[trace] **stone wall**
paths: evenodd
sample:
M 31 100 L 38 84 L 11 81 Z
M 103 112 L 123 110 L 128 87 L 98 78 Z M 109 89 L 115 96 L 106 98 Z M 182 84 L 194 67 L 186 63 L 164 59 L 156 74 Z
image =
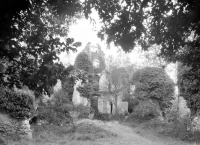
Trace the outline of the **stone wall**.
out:
M 81 80 L 78 80 L 74 86 L 74 90 L 73 94 L 72 101 L 74 105 L 80 105 L 81 104 L 85 106 L 88 105 L 89 102 L 88 102 L 87 98 L 81 97 L 81 96 L 77 89 L 80 85 L 81 87 Z

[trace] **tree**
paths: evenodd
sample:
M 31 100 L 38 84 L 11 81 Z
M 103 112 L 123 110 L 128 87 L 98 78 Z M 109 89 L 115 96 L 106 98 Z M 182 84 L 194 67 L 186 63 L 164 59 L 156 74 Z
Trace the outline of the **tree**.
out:
M 144 51 L 145 62 L 144 60 L 143 64 L 144 62 L 145 66 L 154 67 L 160 67 L 164 69 L 165 69 L 166 65 L 167 67 L 168 62 L 166 62 L 163 58 L 159 56 L 160 52 L 160 47 L 162 46 L 154 45 L 147 50 L 149 51 Z
M 191 66 L 187 66 L 181 63 L 179 63 L 178 66 L 178 80 L 179 94 L 181 96 L 185 99 L 187 103 L 187 107 L 190 108 L 191 113 L 191 117 L 197 115 L 200 110 L 200 106 L 199 104 L 200 100 L 199 95 L 199 76 L 200 70 L 193 69 Z
M 100 96 L 101 95 L 105 95 L 110 97 L 108 99 L 112 102 L 115 107 L 115 111 L 117 115 L 118 111 L 118 106 L 120 97 L 124 96 L 124 92 L 126 92 L 129 87 L 129 77 L 125 69 L 126 68 L 113 66 L 112 69 L 111 68 L 109 72 L 105 72 L 107 73 L 107 79 L 102 82 L 101 82 L 103 86 L 102 90 L 99 91 Z
M 126 70 L 122 67 L 118 68 L 114 67 L 111 71 L 110 78 L 110 88 L 111 86 L 110 91 L 111 93 L 114 98 L 114 102 L 113 102 L 115 106 L 116 110 L 116 115 L 118 112 L 118 100 L 120 96 L 120 95 L 124 95 L 125 90 L 128 88 L 129 88 L 129 76 Z
M 95 8 L 97 11 L 103 23 L 102 27 L 98 35 L 102 39 L 106 39 L 108 43 L 112 42 L 116 45 L 122 47 L 122 49 L 128 52 L 132 50 L 137 45 L 141 45 L 144 50 L 147 50 L 148 47 L 153 44 L 161 45 L 161 55 L 165 57 L 168 60 L 173 61 L 180 60 L 184 59 L 184 51 L 192 51 L 193 48 L 199 47 L 200 21 L 199 13 L 200 7 L 200 3 L 195 0 L 188 1 L 188 0 L 167 1 L 163 0 L 158 1 L 152 0 L 139 0 L 135 1 L 127 0 L 112 0 L 108 2 L 105 0 L 94 0 L 92 1 L 85 1 L 85 5 L 84 9 L 87 17 L 91 12 L 91 8 Z M 193 35 L 194 39 L 190 41 L 189 36 Z M 183 47 L 188 45 L 192 47 L 188 49 Z
M 79 12 L 80 12 L 81 6 L 77 1 L 53 1 L 49 0 L 45 1 L 41 0 L 42 1 L 30 1 L 26 0 L 20 1 L 21 5 L 15 4 L 15 1 L 9 0 L 10 3 L 5 2 L 1 2 L 2 6 L 9 5 L 10 9 L 1 8 L 1 18 L 2 22 L 0 41 L 1 52 L 0 53 L 0 60 L 5 61 L 7 65 L 6 64 L 6 69 L 0 76 L 0 83 L 5 86 L 9 86 L 11 89 L 14 85 L 20 87 L 24 85 L 28 86 L 31 90 L 35 91 L 37 97 L 42 93 L 50 94 L 50 88 L 55 85 L 57 81 L 61 76 L 62 71 L 64 70 L 64 66 L 59 62 L 58 54 L 62 52 L 71 50 L 75 51 L 78 46 L 80 46 L 80 43 L 75 43 L 73 38 L 67 38 L 68 28 L 71 23 Z M 61 42 L 59 37 L 64 37 L 65 42 Z
M 189 86 L 191 85 L 190 83 L 195 82 L 195 84 L 199 84 L 199 79 L 197 75 L 199 73 L 200 61 L 200 53 L 199 49 L 200 45 L 200 5 L 199 1 L 195 0 L 178 0 L 174 1 L 168 0 L 161 0 L 157 1 L 153 0 L 138 0 L 134 1 L 128 0 L 113 0 L 108 2 L 104 0 L 103 1 L 96 0 L 92 1 L 85 1 L 86 6 L 85 8 L 86 14 L 91 13 L 90 8 L 95 8 L 99 14 L 101 19 L 104 24 L 101 30 L 98 35 L 101 39 L 106 39 L 108 43 L 112 42 L 116 45 L 121 46 L 123 50 L 127 51 L 131 51 L 137 45 L 141 45 L 144 50 L 146 50 L 151 46 L 156 44 L 161 46 L 160 49 L 160 56 L 164 57 L 168 61 L 179 61 L 185 66 L 191 67 L 191 70 L 184 75 L 191 74 L 184 79 L 182 83 L 185 81 L 185 83 L 189 81 Z M 187 92 L 189 96 L 196 96 L 193 94 L 198 94 L 190 90 Z M 193 105 L 193 101 L 188 99 L 188 103 Z M 199 99 L 194 99 L 198 102 L 195 103 L 199 103 Z
M 75 62 L 74 67 L 75 65 L 75 69 L 77 69 L 83 71 L 84 75 L 83 79 L 81 79 L 82 81 L 82 86 L 81 86 L 76 89 L 80 92 L 81 96 L 87 98 L 89 101 L 93 95 L 95 86 L 94 83 L 94 77 L 93 66 L 88 54 L 85 52 L 80 52 L 77 56 Z
M 78 69 L 82 70 L 86 72 L 90 72 L 90 74 L 93 70 L 93 66 L 91 61 L 87 53 L 85 52 L 81 52 L 77 55 L 74 66 L 77 70 Z
M 166 108 L 170 108 L 171 106 L 171 100 L 175 99 L 174 98 L 174 90 L 175 85 L 168 75 L 165 73 L 164 69 L 160 68 L 151 67 L 148 67 L 137 70 L 133 75 L 132 80 L 132 85 L 135 85 L 134 96 L 140 101 L 151 100 L 157 102 L 158 102 L 159 106 L 161 111 L 164 111 Z

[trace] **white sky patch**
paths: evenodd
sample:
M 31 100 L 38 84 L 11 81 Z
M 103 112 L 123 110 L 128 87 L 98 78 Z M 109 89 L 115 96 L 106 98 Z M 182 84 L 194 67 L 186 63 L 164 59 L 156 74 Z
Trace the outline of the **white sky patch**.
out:
M 70 64 L 72 64 L 73 66 L 76 57 L 78 53 L 82 51 L 85 47 L 88 42 L 97 43 L 101 46 L 102 52 L 103 50 L 106 56 L 112 55 L 114 58 L 119 56 L 117 56 L 119 49 L 119 48 L 113 45 L 115 44 L 111 43 L 110 45 L 110 49 L 107 48 L 107 45 L 105 41 L 101 41 L 100 38 L 97 37 L 97 33 L 100 28 L 101 24 L 98 19 L 95 19 L 96 23 L 90 23 L 92 22 L 88 19 L 89 20 L 83 19 L 79 19 L 81 20 L 78 20 L 76 24 L 75 24 L 70 27 L 70 31 L 68 37 L 71 37 L 75 39 L 75 41 L 80 41 L 82 44 L 82 46 L 78 48 L 76 53 L 70 51 L 69 54 L 65 53 L 63 53 L 60 55 L 60 59 L 66 66 Z M 139 52 L 138 51 L 137 47 L 132 53 L 126 53 L 126 55 L 128 55 L 129 56 L 132 63 L 139 63 L 139 57 L 140 57 L 137 52 Z M 98 14 L 94 14 L 93 16 L 97 15 Z M 125 54 L 125 52 L 123 53 Z

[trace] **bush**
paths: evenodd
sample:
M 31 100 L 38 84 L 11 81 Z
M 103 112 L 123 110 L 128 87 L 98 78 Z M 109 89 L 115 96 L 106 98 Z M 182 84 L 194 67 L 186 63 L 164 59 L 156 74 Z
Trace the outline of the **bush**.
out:
M 46 104 L 42 103 L 39 105 L 38 110 L 37 118 L 40 120 L 46 121 L 51 124 L 58 125 L 62 125 L 67 123 L 71 123 L 72 122 L 71 117 L 69 113 L 69 109 L 67 108 L 70 108 L 66 105 L 67 106 L 56 106 L 52 104 L 50 102 Z
M 10 117 L 15 118 L 13 119 L 18 119 L 22 120 L 26 118 L 29 118 L 32 114 L 34 110 L 34 100 L 30 95 L 22 93 L 11 91 L 10 89 L 6 88 L 0 87 L 0 109 L 1 111 L 6 113 L 10 115 Z
M 157 100 L 162 111 L 166 109 L 171 107 L 171 102 L 174 98 L 174 96 L 175 84 L 165 72 L 164 69 L 160 68 L 152 67 L 146 67 L 135 72 L 132 78 L 132 84 L 135 85 L 135 88 L 134 97 L 135 95 L 137 99 L 141 100 L 145 100 L 152 99 Z
M 190 126 L 190 120 L 189 116 L 185 116 L 185 117 L 175 122 L 166 123 L 162 126 L 162 130 L 159 130 L 159 133 L 164 135 L 177 138 L 184 141 L 197 142 L 199 142 L 200 141 L 199 137 L 200 133 L 199 131 L 194 131 L 188 130 L 188 126 Z
M 136 106 L 134 110 L 134 114 L 139 117 L 149 117 L 147 116 L 154 118 L 154 117 L 158 117 L 160 114 L 160 110 L 158 105 L 150 100 L 146 100 L 144 101 L 140 101 L 138 105 Z
M 48 122 L 56 125 L 60 125 L 73 122 L 69 112 L 73 106 L 70 102 L 68 97 L 65 92 L 62 91 L 64 90 L 60 90 L 56 92 L 55 91 L 54 98 L 46 103 L 42 103 L 42 102 L 39 104 L 37 112 L 38 112 L 37 117 L 40 120 L 44 120 Z
M 110 120 L 117 121 L 124 121 L 125 117 L 125 115 L 121 114 L 115 114 L 111 116 L 110 119 Z
M 94 113 L 94 111 L 91 107 L 85 106 L 84 106 L 80 104 L 81 105 L 76 106 L 75 105 L 73 110 L 79 113 L 78 118 L 78 119 L 89 118 L 89 115 L 93 113 Z
M 94 115 L 94 118 L 102 121 L 109 121 L 110 119 L 110 118 L 109 114 L 102 113 L 98 113 Z

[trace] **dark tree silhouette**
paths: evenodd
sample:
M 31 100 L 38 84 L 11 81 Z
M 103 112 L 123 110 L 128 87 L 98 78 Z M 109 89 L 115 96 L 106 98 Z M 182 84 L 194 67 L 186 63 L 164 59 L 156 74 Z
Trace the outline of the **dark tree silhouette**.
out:
M 58 55 L 62 52 L 71 50 L 76 52 L 76 48 L 81 44 L 73 41 L 75 40 L 72 38 L 67 37 L 69 26 L 73 20 L 77 18 L 82 6 L 80 4 L 77 0 L 73 1 L 69 0 L 46 0 L 48 1 L 40 0 L 39 1 L 33 0 L 23 0 L 19 2 L 12 0 L 6 1 L 0 1 L 0 22 L 1 20 L 0 29 L 0 58 L 1 62 L 4 62 L 3 69 L 0 73 L 0 81 L 1 85 L 5 86 L 9 86 L 11 89 L 14 85 L 20 87 L 24 85 L 28 86 L 32 90 L 36 92 L 37 96 L 42 93 L 50 94 L 51 87 L 55 85 L 57 81 L 61 76 L 64 66 L 58 61 L 59 59 Z M 60 42 L 60 37 L 64 37 L 65 42 Z

